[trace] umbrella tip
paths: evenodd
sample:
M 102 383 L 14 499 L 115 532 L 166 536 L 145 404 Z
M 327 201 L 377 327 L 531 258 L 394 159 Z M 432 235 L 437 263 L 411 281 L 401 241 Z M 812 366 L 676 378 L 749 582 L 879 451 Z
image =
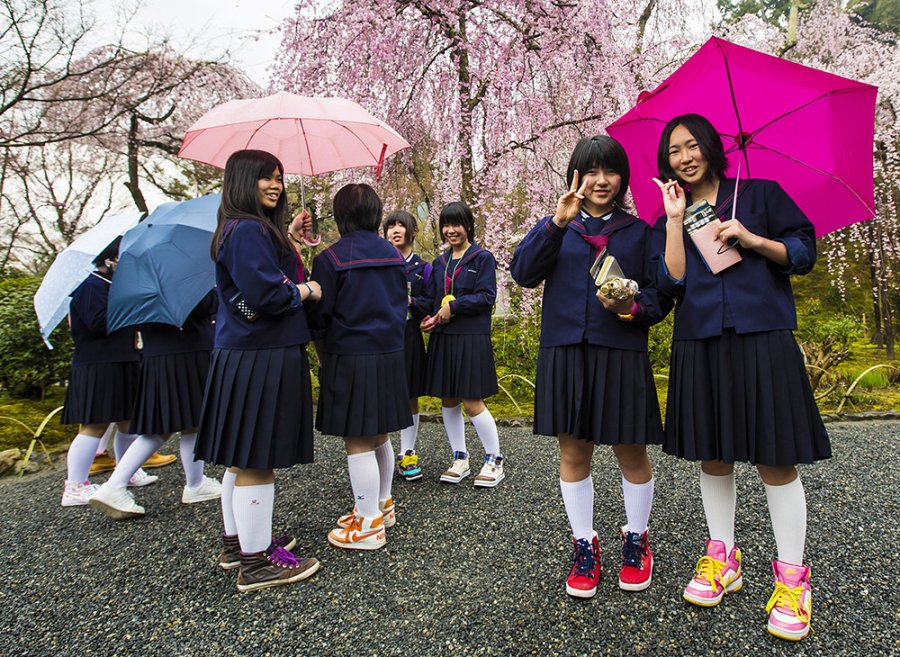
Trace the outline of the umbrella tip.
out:
M 639 94 L 637 98 L 637 103 L 639 103 L 645 100 L 651 96 L 651 92 L 647 90 L 642 90 Z

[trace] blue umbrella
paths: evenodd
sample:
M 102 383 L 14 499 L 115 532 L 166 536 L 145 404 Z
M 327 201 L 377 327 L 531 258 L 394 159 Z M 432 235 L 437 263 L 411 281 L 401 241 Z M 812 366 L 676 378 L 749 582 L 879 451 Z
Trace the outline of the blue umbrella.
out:
M 112 331 L 127 326 L 143 323 L 165 323 L 181 327 L 192 310 L 215 284 L 214 264 L 210 257 L 210 240 L 217 223 L 217 212 L 221 198 L 221 194 L 213 194 L 187 201 L 162 204 L 142 222 L 124 234 L 120 247 L 119 261 L 110 291 L 108 306 L 108 331 Z

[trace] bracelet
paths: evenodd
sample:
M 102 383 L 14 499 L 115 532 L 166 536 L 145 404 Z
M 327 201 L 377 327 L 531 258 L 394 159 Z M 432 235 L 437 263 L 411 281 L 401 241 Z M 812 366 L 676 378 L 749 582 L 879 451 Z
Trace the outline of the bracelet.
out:
M 297 244 L 301 244 L 301 240 L 294 237 L 292 233 L 288 232 L 287 234 L 290 240 Z
M 632 321 L 635 317 L 637 313 L 639 308 L 637 303 L 638 302 L 634 301 L 633 306 L 629 314 L 618 314 L 618 319 L 622 321 Z
M 305 281 L 301 283 L 306 287 L 308 291 L 308 295 L 307 300 L 311 299 L 314 295 L 314 291 L 312 287 L 310 286 L 308 282 Z

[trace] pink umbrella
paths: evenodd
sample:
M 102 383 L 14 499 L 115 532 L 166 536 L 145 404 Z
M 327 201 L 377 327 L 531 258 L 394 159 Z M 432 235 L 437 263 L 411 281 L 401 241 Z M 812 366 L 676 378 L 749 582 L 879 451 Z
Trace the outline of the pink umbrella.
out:
M 178 155 L 183 158 L 202 162 L 223 168 L 231 153 L 243 149 L 260 149 L 276 155 L 284 165 L 287 174 L 315 175 L 348 168 L 376 166 L 379 173 L 385 157 L 411 146 L 397 132 L 352 101 L 344 99 L 304 97 L 282 91 L 264 98 L 229 101 L 210 110 L 188 129 Z
M 735 178 L 740 164 L 740 176 L 777 180 L 811 220 L 818 236 L 875 216 L 873 172 L 874 107 L 878 88 L 791 62 L 713 37 L 652 92 L 643 92 L 634 107 L 608 127 L 608 133 L 625 147 L 631 167 L 631 189 L 639 215 L 650 223 L 663 214 L 659 190 L 651 179 L 658 174 L 656 159 L 659 140 L 665 124 L 679 114 L 696 113 L 706 116 L 721 133 L 729 163 L 727 174 Z

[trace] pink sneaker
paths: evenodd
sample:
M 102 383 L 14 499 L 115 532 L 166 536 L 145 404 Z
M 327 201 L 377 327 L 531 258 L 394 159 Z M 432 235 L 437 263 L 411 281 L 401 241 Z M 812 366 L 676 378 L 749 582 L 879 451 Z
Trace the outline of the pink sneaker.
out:
M 773 561 L 773 570 L 776 582 L 774 591 L 767 604 L 766 609 L 769 613 L 768 632 L 777 637 L 792 641 L 798 641 L 806 637 L 810 630 L 811 614 L 811 603 L 810 570 L 808 566 L 796 565 L 781 561 Z
M 683 595 L 684 599 L 696 605 L 710 607 L 719 604 L 726 593 L 733 593 L 742 588 L 741 553 L 738 547 L 734 546 L 726 559 L 724 542 L 717 540 L 707 539 L 706 544 L 706 555 L 700 558 L 697 563 L 694 576 L 685 589 Z

